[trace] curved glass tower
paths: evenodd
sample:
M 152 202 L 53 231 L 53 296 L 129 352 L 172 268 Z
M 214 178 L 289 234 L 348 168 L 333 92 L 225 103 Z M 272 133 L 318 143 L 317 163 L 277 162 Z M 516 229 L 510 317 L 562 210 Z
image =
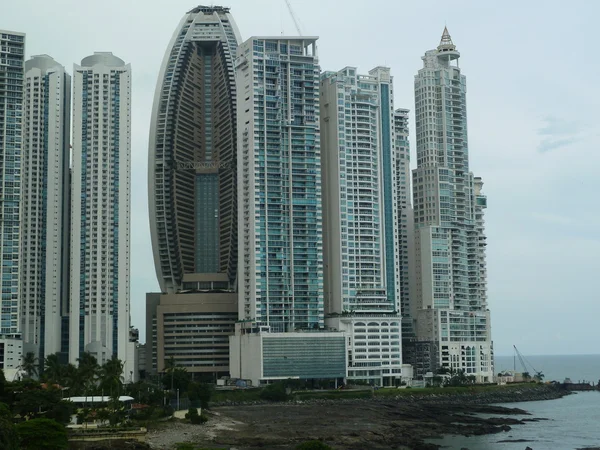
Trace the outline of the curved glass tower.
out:
M 240 39 L 239 32 L 227 8 L 199 6 L 184 16 L 170 41 L 160 71 L 154 102 L 149 143 L 149 205 L 151 234 L 156 271 L 161 290 L 165 293 L 174 293 L 182 290 L 233 289 L 236 281 L 237 249 L 236 154 L 236 90 L 233 63 Z

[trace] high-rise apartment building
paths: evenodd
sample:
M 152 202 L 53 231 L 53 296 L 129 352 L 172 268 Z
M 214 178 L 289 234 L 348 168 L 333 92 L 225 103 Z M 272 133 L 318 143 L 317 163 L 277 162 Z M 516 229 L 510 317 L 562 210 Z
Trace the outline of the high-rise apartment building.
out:
M 407 295 L 407 274 L 400 275 L 409 256 L 401 254 L 402 249 L 401 233 L 407 233 L 407 227 L 401 228 L 398 216 L 404 214 L 408 193 L 408 153 L 407 130 L 401 120 L 404 116 L 394 113 L 392 79 L 389 68 L 377 67 L 365 75 L 358 74 L 356 68 L 348 67 L 336 72 L 324 72 L 321 78 L 321 149 L 323 173 L 325 264 L 325 299 L 328 326 L 348 332 L 348 378 L 367 381 L 380 385 L 393 385 L 402 375 L 401 328 L 401 294 Z M 404 184 L 399 184 L 397 178 L 404 175 Z M 397 138 L 397 131 L 404 133 Z
M 410 293 L 414 291 L 414 220 L 411 197 L 410 184 L 411 175 L 410 162 L 409 129 L 409 124 L 408 120 L 409 110 L 405 109 L 397 109 L 394 113 L 394 131 L 395 167 L 394 172 L 396 191 L 396 213 L 395 222 L 397 227 L 398 243 L 397 261 L 399 272 L 398 284 L 400 307 L 400 311 L 402 315 L 402 339 L 414 336 L 414 332 L 411 309 Z
M 319 115 L 319 67 L 316 52 L 316 37 L 253 37 L 240 46 L 237 59 L 238 97 L 238 129 L 239 247 L 239 319 L 250 319 L 273 332 L 289 332 L 300 329 L 319 329 L 324 327 L 323 282 L 323 252 Z
M 316 37 L 252 37 L 239 47 L 236 63 L 236 75 L 238 86 L 238 134 L 239 298 L 239 316 L 241 323 L 236 325 L 236 335 L 231 340 L 230 364 L 232 377 L 247 378 L 256 384 L 289 377 L 314 378 L 344 378 L 346 374 L 345 336 L 341 333 L 324 332 L 323 257 L 323 232 L 319 110 L 319 80 L 320 72 L 316 51 Z
M 437 49 L 426 52 L 423 58 L 424 66 L 415 77 L 415 95 L 417 167 L 413 172 L 415 239 L 416 285 L 414 296 L 416 303 L 416 336 L 418 341 L 434 343 L 437 347 L 439 365 L 454 369 L 463 369 L 467 375 L 475 375 L 479 381 L 491 381 L 493 376 L 493 350 L 491 338 L 490 316 L 486 300 L 485 241 L 482 210 L 486 207 L 486 198 L 481 193 L 482 181 L 469 172 L 466 100 L 466 80 L 458 65 L 459 54 L 446 28 Z
M 2 280 L 2 289 L 0 301 L 0 369 L 15 371 L 20 362 L 22 348 L 21 335 L 21 308 L 19 292 L 20 247 L 21 169 L 21 158 L 23 138 L 22 129 L 24 74 L 25 34 L 0 30 L 0 201 L 0 273 Z M 9 378 L 12 373 L 6 373 Z
M 70 122 L 71 78 L 62 66 L 48 55 L 38 55 L 25 62 L 25 86 L 23 126 L 21 225 L 22 235 L 21 276 L 22 330 L 25 352 L 34 352 L 41 362 L 49 354 L 60 352 L 68 353 L 68 348 L 64 348 L 62 337 L 69 331 L 66 323 L 63 328 L 63 318 L 68 318 L 69 278 L 69 212 Z
M 151 234 L 156 271 L 162 295 L 147 306 L 148 320 L 155 325 L 148 329 L 152 370 L 163 371 L 165 360 L 172 357 L 190 372 L 210 373 L 227 375 L 229 370 L 229 335 L 233 334 L 237 313 L 237 177 L 236 86 L 233 61 L 241 38 L 229 9 L 217 6 L 199 6 L 185 14 L 175 31 L 164 56 L 155 95 L 149 142 L 149 205 Z
M 74 364 L 82 352 L 91 352 L 101 364 L 114 355 L 126 363 L 124 374 L 133 370 L 127 365 L 132 363 L 127 357 L 130 323 L 130 240 L 131 104 L 131 66 L 110 53 L 96 53 L 83 59 L 81 65 L 74 65 L 73 83 L 73 150 L 71 216 L 71 236 L 69 360 Z

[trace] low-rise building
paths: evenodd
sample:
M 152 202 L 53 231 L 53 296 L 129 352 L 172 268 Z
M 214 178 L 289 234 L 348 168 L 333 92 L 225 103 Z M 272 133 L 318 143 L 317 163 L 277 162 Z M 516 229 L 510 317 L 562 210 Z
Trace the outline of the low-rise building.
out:
M 237 294 L 229 292 L 188 292 L 173 294 L 147 294 L 147 323 L 146 370 L 158 373 L 165 371 L 165 362 L 172 357 L 177 365 L 182 367 L 192 374 L 210 374 L 216 378 L 229 374 L 229 336 L 233 334 L 237 313 Z
M 250 380 L 253 386 L 263 385 L 274 381 L 286 379 L 325 379 L 334 380 L 338 383 L 344 383 L 347 376 L 347 334 L 339 332 L 316 331 L 276 333 L 261 330 L 255 322 L 241 322 L 236 325 L 236 334 L 230 337 L 230 369 L 232 378 Z

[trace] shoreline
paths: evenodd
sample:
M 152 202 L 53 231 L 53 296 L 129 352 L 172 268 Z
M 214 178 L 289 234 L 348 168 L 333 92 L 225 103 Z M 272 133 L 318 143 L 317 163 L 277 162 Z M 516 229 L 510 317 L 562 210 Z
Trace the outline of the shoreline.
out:
M 261 402 L 231 402 L 225 405 L 211 407 L 209 422 L 201 427 L 177 422 L 165 429 L 149 433 L 148 442 L 156 449 L 172 448 L 174 442 L 192 442 L 202 445 L 245 450 L 271 449 L 292 450 L 300 443 L 311 440 L 321 440 L 335 449 L 404 449 L 427 450 L 441 448 L 436 444 L 426 444 L 425 440 L 448 435 L 476 435 L 498 433 L 510 430 L 511 426 L 524 424 L 543 419 L 531 417 L 521 420 L 510 416 L 531 414 L 521 409 L 490 405 L 497 403 L 549 400 L 559 398 L 569 393 L 550 385 L 518 386 L 495 390 L 474 392 L 469 391 L 424 395 L 418 393 L 378 396 L 360 399 L 322 399 L 300 400 L 283 403 Z M 493 417 L 483 418 L 477 414 L 493 414 Z

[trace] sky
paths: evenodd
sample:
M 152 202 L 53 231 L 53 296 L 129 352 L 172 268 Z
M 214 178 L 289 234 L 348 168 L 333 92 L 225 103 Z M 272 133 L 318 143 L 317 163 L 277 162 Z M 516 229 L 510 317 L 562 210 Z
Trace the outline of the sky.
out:
M 437 46 L 445 24 L 461 54 L 460 65 L 467 78 L 467 91 L 470 167 L 476 176 L 482 176 L 488 201 L 486 220 L 488 240 L 488 286 L 495 354 L 512 354 L 513 344 L 524 354 L 599 354 L 600 289 L 593 280 L 600 275 L 600 125 L 600 60 L 595 32 L 600 11 L 600 2 L 589 0 L 556 1 L 552 0 L 487 2 L 459 0 L 448 1 L 346 0 L 290 0 L 303 35 L 319 36 L 319 57 L 322 70 L 336 70 L 353 65 L 363 73 L 378 65 L 390 66 L 394 76 L 395 106 L 414 109 L 413 79 L 422 64 L 421 55 Z M 26 55 L 49 54 L 72 72 L 73 64 L 96 51 L 110 51 L 132 65 L 133 78 L 132 123 L 132 181 L 131 298 L 132 324 L 140 329 L 141 341 L 145 341 L 145 293 L 158 290 L 151 247 L 147 205 L 147 170 L 150 115 L 160 65 L 169 41 L 183 15 L 198 4 L 180 0 L 104 0 L 98 3 L 75 0 L 20 0 L 1 10 L 0 29 L 26 32 Z M 254 35 L 298 35 L 284 0 L 230 0 L 222 6 L 229 6 L 244 40 Z M 411 151 L 415 163 L 414 118 L 411 114 Z

